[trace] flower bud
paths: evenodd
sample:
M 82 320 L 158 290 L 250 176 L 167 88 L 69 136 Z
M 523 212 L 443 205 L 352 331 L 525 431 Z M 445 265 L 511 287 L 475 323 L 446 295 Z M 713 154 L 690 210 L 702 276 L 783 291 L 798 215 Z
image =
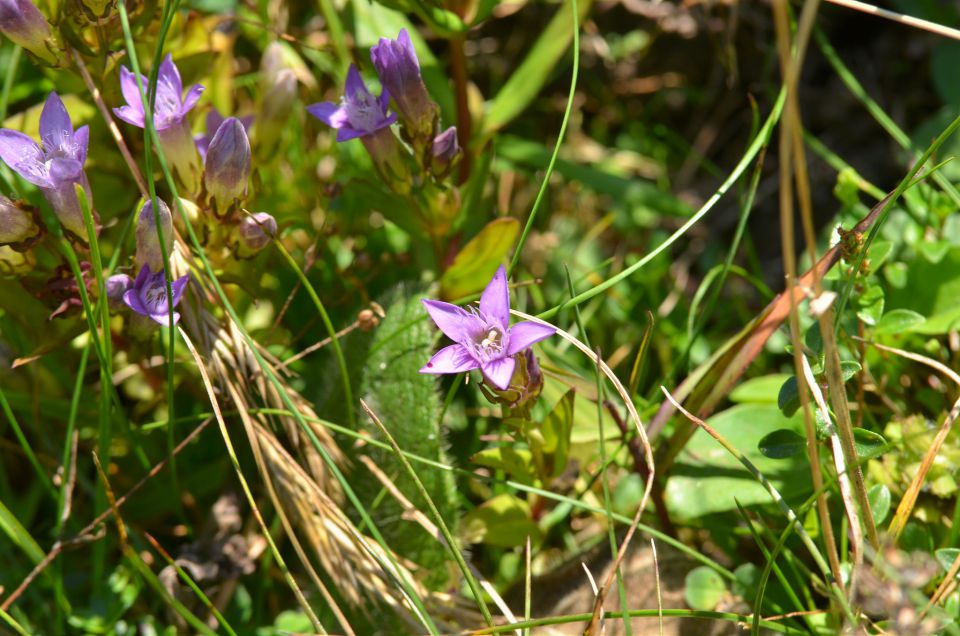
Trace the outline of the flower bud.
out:
M 133 287 L 134 282 L 132 278 L 125 274 L 117 274 L 109 276 L 105 282 L 107 299 L 110 308 L 115 310 L 124 306 L 123 297 L 128 290 Z
M 220 126 L 210 143 L 205 161 L 204 184 L 212 200 L 215 213 L 222 217 L 237 201 L 246 197 L 248 181 L 251 173 L 251 151 L 249 141 L 243 125 L 239 119 L 232 117 L 225 120 Z
M 36 220 L 34 213 L 0 195 L 0 245 L 9 245 L 17 251 L 24 251 L 41 238 L 42 230 Z
M 143 204 L 137 220 L 136 233 L 136 259 L 139 267 L 149 266 L 153 271 L 163 271 L 163 254 L 169 255 L 172 249 L 173 233 L 172 216 L 168 207 L 162 200 L 158 198 L 159 221 L 162 232 L 165 249 L 161 249 L 160 236 L 157 230 L 157 222 L 154 211 L 152 200 L 148 200 Z
M 532 349 L 527 348 L 514 356 L 516 364 L 508 389 L 502 390 L 494 386 L 486 385 L 487 398 L 494 402 L 509 408 L 516 413 L 529 412 L 542 391 L 543 385 L 543 375 L 536 357 Z
M 258 212 L 244 217 L 238 228 L 239 236 L 237 255 L 242 258 L 249 258 L 265 247 L 277 234 L 277 223 L 273 216 L 265 212 Z
M 450 128 L 436 136 L 433 141 L 432 149 L 431 170 L 437 178 L 443 178 L 448 175 L 453 166 L 459 159 L 462 153 L 458 140 L 456 127 L 452 126 Z
M 275 148 L 284 127 L 288 122 L 297 98 L 298 90 L 297 78 L 294 72 L 288 69 L 282 69 L 277 73 L 276 80 L 265 92 L 259 116 L 256 122 L 256 131 L 255 135 L 259 156 L 271 152 Z
M 419 62 L 407 29 L 402 29 L 396 40 L 381 38 L 378 44 L 371 49 L 371 59 L 383 86 L 396 103 L 400 118 L 408 138 L 416 150 L 425 150 L 433 135 L 439 115 L 439 107 L 431 98 L 422 79 Z
M 30 0 L 0 0 L 0 32 L 15 43 L 37 56 L 52 64 L 57 62 L 56 56 L 48 43 L 52 36 L 50 25 L 45 18 Z

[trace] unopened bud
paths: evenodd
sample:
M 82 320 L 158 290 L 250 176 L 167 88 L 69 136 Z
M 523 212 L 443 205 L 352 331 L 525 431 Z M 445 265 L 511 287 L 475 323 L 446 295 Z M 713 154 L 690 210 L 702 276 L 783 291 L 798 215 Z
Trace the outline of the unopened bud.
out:
M 136 236 L 136 259 L 139 267 L 148 266 L 154 271 L 163 271 L 163 254 L 169 255 L 172 249 L 173 233 L 172 217 L 169 208 L 161 199 L 157 198 L 159 214 L 158 215 L 165 249 L 161 249 L 160 236 L 157 229 L 157 219 L 154 213 L 154 207 L 151 200 L 147 200 L 143 205 L 137 219 Z
M 260 114 L 256 121 L 255 137 L 259 156 L 272 152 L 280 138 L 283 129 L 287 124 L 297 98 L 298 90 L 297 78 L 294 72 L 288 69 L 281 69 L 277 75 L 276 80 L 268 89 L 264 96 Z
M 452 126 L 450 128 L 436 136 L 433 141 L 432 149 L 431 170 L 436 177 L 442 178 L 448 175 L 453 166 L 459 159 L 462 153 L 458 140 L 456 127 Z
M 259 212 L 246 216 L 241 222 L 239 228 L 238 256 L 245 258 L 252 256 L 271 242 L 277 233 L 277 223 L 273 216 L 265 212 Z
M 41 238 L 42 230 L 36 221 L 34 213 L 0 195 L 0 245 L 9 245 L 17 251 L 24 251 Z
M 48 44 L 52 36 L 50 25 L 31 0 L 0 0 L 0 32 L 16 44 L 48 62 L 55 63 L 57 58 L 52 49 Z
M 213 201 L 214 211 L 220 216 L 224 215 L 236 202 L 246 197 L 248 182 L 251 172 L 251 151 L 249 141 L 242 122 L 234 116 L 225 120 L 220 126 L 210 143 L 205 161 L 204 184 Z
M 105 282 L 106 292 L 108 302 L 110 309 L 118 309 L 124 307 L 123 296 L 128 290 L 132 288 L 134 282 L 132 278 L 125 274 L 117 274 L 109 276 Z
M 378 303 L 371 303 L 370 308 L 361 310 L 358 314 L 357 322 L 359 329 L 365 332 L 369 332 L 379 326 L 381 319 L 385 314 L 383 309 Z
M 402 28 L 396 40 L 381 38 L 378 44 L 371 48 L 371 59 L 382 84 L 396 103 L 400 118 L 408 137 L 415 149 L 425 150 L 431 139 L 439 116 L 439 107 L 431 98 L 422 79 L 419 62 L 408 32 Z

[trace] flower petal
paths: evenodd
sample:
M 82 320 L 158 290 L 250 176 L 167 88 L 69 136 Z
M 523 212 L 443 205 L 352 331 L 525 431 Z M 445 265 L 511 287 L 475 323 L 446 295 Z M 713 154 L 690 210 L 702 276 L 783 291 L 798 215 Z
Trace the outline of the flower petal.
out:
M 176 96 L 177 102 L 182 103 L 183 90 L 181 78 L 177 67 L 172 60 L 172 54 L 168 53 L 162 61 L 158 71 L 158 98 L 166 89 L 171 94 Z
M 185 114 L 191 110 L 196 104 L 205 89 L 204 85 L 198 84 L 194 84 L 188 91 L 183 101 L 183 105 L 181 110 L 181 114 Z
M 313 116 L 332 128 L 338 129 L 346 122 L 346 114 L 340 105 L 330 102 L 320 102 L 307 106 L 306 110 Z
M 162 326 L 170 326 L 170 317 L 168 313 L 165 312 L 161 314 L 149 314 L 150 318 Z M 180 318 L 179 312 L 173 311 L 173 324 L 176 325 Z
M 152 273 L 149 264 L 144 264 L 141 268 L 134 282 L 134 288 L 137 290 L 141 289 L 146 283 L 146 282 L 152 275 Z
M 351 64 L 348 71 L 345 83 L 345 94 L 348 99 L 351 98 L 358 93 L 367 93 L 369 92 L 365 85 L 359 72 L 355 65 Z
M 495 318 L 505 330 L 509 322 L 509 313 L 510 309 L 508 288 L 505 268 L 501 265 L 498 269 L 482 294 L 479 305 L 481 313 L 490 318 Z
M 73 136 L 73 127 L 68 113 L 61 99 L 56 92 L 51 92 L 47 98 L 41 113 L 39 127 L 40 136 L 49 152 L 69 146 Z
M 338 129 L 336 140 L 339 142 L 344 142 L 370 134 L 370 131 L 355 129 L 347 125 Z
M 89 127 L 85 125 L 75 131 L 73 138 L 74 145 L 76 149 L 76 158 L 81 164 L 84 164 L 86 159 L 89 142 Z
M 78 160 L 62 157 L 56 157 L 49 162 L 49 175 L 52 182 L 57 186 L 79 181 L 83 172 L 82 165 Z
M 0 129 L 0 159 L 27 181 L 40 187 L 52 187 L 44 162 L 43 154 L 39 146 L 28 136 L 18 131 L 7 129 Z
M 484 326 L 481 320 L 476 316 L 455 305 L 441 301 L 423 299 L 422 301 L 427 311 L 438 327 L 447 337 L 461 344 L 469 340 L 472 334 L 482 331 Z
M 124 293 L 122 298 L 124 303 L 132 310 L 142 315 L 146 316 L 150 315 L 147 309 L 143 304 L 139 296 L 137 289 L 133 288 L 134 289 L 129 289 Z M 138 276 L 138 281 L 140 277 Z
M 557 330 L 553 327 L 530 321 L 525 321 L 516 324 L 509 328 L 506 354 L 511 356 L 527 348 L 537 342 L 555 334 Z
M 114 114 L 123 121 L 140 128 L 145 128 L 144 115 L 142 108 L 138 108 L 129 105 L 125 105 L 114 109 L 113 110 Z
M 516 365 L 516 360 L 512 357 L 505 357 L 499 359 L 493 360 L 481 366 L 482 371 L 487 380 L 497 388 L 501 390 L 508 390 Z
M 125 66 L 121 66 L 120 73 L 120 85 L 123 96 L 128 105 L 136 110 L 140 110 L 142 119 L 143 105 L 135 74 L 128 70 Z M 140 76 L 144 91 L 148 90 L 148 79 L 142 75 Z
M 459 344 L 453 344 L 442 349 L 435 354 L 420 371 L 421 373 L 436 374 L 448 374 L 464 372 L 477 368 L 479 365 L 466 348 Z
M 175 280 L 171 285 L 172 299 L 172 303 L 175 307 L 179 302 L 189 281 L 189 275 L 185 275 Z

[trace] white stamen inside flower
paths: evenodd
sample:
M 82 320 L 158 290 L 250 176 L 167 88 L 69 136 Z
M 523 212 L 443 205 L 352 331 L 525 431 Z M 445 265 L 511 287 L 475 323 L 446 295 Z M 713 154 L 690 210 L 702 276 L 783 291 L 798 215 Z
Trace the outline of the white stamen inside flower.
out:
M 384 116 L 383 110 L 378 99 L 369 93 L 359 91 L 350 98 L 344 97 L 342 102 L 351 126 L 356 129 L 371 132 L 375 130 Z

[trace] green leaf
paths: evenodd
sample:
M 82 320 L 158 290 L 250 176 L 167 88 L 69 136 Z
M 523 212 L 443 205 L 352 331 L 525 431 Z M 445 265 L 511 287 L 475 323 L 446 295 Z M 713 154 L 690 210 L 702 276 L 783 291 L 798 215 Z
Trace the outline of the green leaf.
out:
M 860 428 L 853 429 L 855 447 L 858 456 L 862 459 L 872 458 L 881 455 L 886 449 L 887 443 L 883 436 L 875 432 Z
M 785 417 L 792 417 L 801 405 L 799 396 L 798 383 L 796 376 L 790 376 L 783 384 L 780 389 L 777 400 L 778 407 Z
M 750 563 L 743 563 L 734 570 L 735 579 L 732 584 L 732 592 L 738 596 L 748 601 L 752 602 L 756 595 L 761 576 L 761 570 L 756 564 Z
M 817 353 L 818 355 L 822 353 L 823 349 L 823 342 L 819 324 L 815 321 L 807 331 L 804 337 L 804 342 L 807 348 Z
M 874 285 L 866 289 L 857 299 L 857 316 L 866 324 L 872 326 L 877 325 L 883 314 L 884 304 L 885 298 L 883 288 L 878 285 Z
M 574 405 L 575 391 L 571 388 L 558 402 L 539 426 L 529 422 L 524 432 L 531 448 L 539 476 L 545 481 L 560 475 L 566 469 L 574 417 Z
M 708 514 L 736 509 L 737 500 L 744 506 L 767 505 L 773 503 L 769 493 L 740 462 L 703 430 L 697 430 L 678 457 L 665 487 L 665 497 L 671 516 L 680 521 L 689 521 Z M 787 428 L 802 436 L 804 430 L 802 417 L 798 414 L 788 419 L 772 404 L 741 404 L 716 414 L 708 419 L 707 423 L 736 448 L 764 474 L 790 505 L 801 503 L 810 492 L 809 465 L 804 452 L 785 459 L 770 459 L 758 449 L 758 441 L 773 431 Z
M 778 429 L 763 437 L 758 444 L 758 448 L 764 456 L 773 459 L 783 459 L 791 457 L 803 452 L 806 446 L 806 439 L 798 433 L 790 429 Z
M 897 334 L 909 331 L 913 328 L 924 323 L 926 319 L 924 316 L 910 309 L 894 309 L 885 313 L 875 327 L 875 334 Z
M 630 517 L 634 516 L 638 506 L 642 499 L 645 488 L 645 483 L 642 477 L 636 473 L 630 473 L 619 480 L 616 485 L 612 496 L 611 507 L 614 512 Z
M 488 107 L 483 128 L 483 135 L 488 136 L 499 130 L 521 113 L 540 93 L 543 87 L 556 71 L 562 58 L 569 48 L 573 35 L 573 22 L 572 3 L 565 1 L 552 19 L 544 28 L 528 54 L 501 88 Z M 578 13 L 581 19 L 586 15 L 590 8 L 593 0 L 579 0 L 578 5 Z
M 529 505 L 525 501 L 509 493 L 496 496 L 466 514 L 462 521 L 462 539 L 468 543 L 482 543 L 493 546 L 509 548 L 523 545 L 529 535 L 534 543 L 539 541 L 539 528 L 532 519 Z
M 955 561 L 960 554 L 960 548 L 943 548 L 935 551 L 935 555 L 939 563 L 945 571 L 949 571 Z
M 486 449 L 477 453 L 471 457 L 471 461 L 479 465 L 491 468 L 495 470 L 502 470 L 511 477 L 524 484 L 532 484 L 535 479 L 532 453 L 528 450 L 522 449 L 515 449 L 511 446 L 502 446 L 502 447 Z
M 882 240 L 875 240 L 867 252 L 867 257 L 870 262 L 871 271 L 876 271 L 886 260 L 892 252 L 893 248 L 893 242 Z
M 725 581 L 715 570 L 707 566 L 699 566 L 688 573 L 685 579 L 684 593 L 687 604 L 694 610 L 713 611 L 727 593 Z
M 855 376 L 862 370 L 862 366 L 856 361 L 846 360 L 840 362 L 840 368 L 844 383 L 848 381 Z
M 458 254 L 451 265 L 444 273 L 441 279 L 441 296 L 446 299 L 456 299 L 480 292 L 486 286 L 514 243 L 520 228 L 520 222 L 513 218 L 499 218 L 490 222 L 474 237 L 470 240 Z
M 762 403 L 773 404 L 777 403 L 779 389 L 790 376 L 786 374 L 773 374 L 749 379 L 734 388 L 728 397 L 732 401 L 738 403 Z
M 891 494 L 888 488 L 882 484 L 875 484 L 868 492 L 868 499 L 875 525 L 881 525 L 889 513 L 891 505 Z

